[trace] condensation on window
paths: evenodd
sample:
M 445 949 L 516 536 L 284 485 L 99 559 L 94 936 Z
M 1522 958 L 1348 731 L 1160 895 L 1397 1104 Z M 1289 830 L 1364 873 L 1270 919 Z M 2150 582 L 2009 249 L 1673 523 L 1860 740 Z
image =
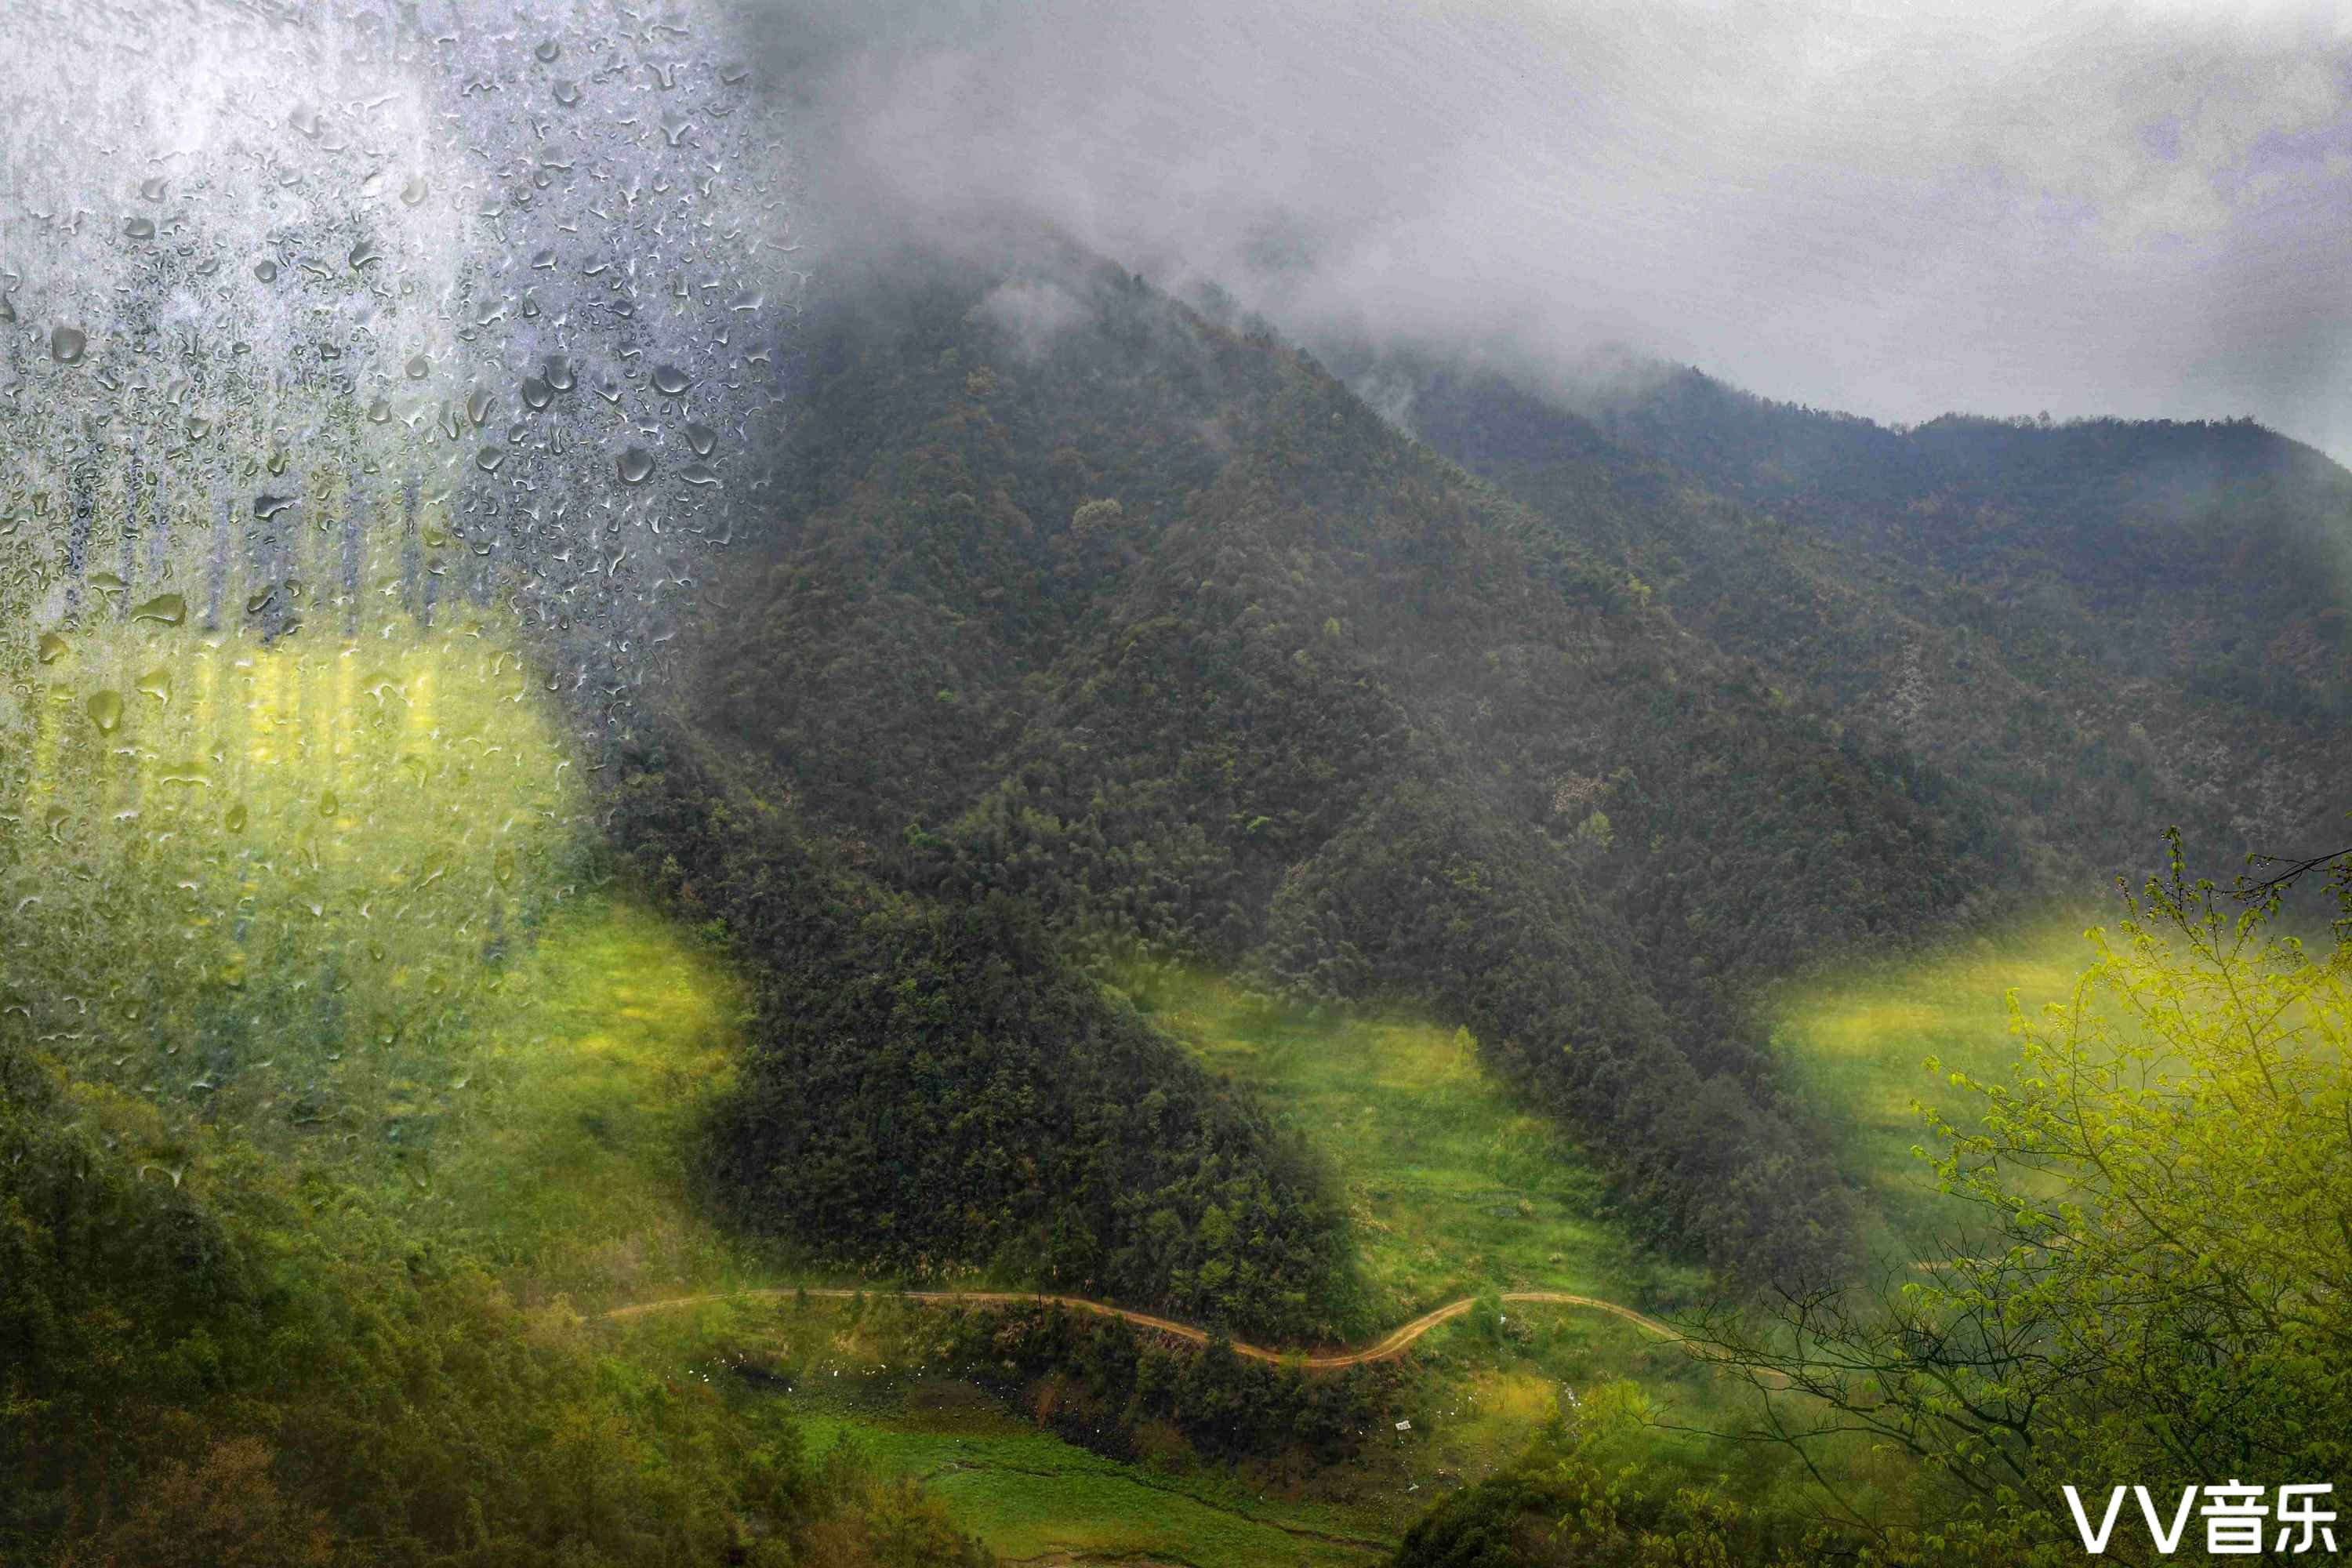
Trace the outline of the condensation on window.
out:
M 415 1142 L 464 1104 L 473 1076 L 449 1048 L 530 929 L 596 876 L 592 778 L 660 688 L 661 648 L 719 576 L 734 518 L 761 503 L 803 289 L 792 142 L 715 6 L 376 3 L 106 5 L 36 0 L 0 15 L 0 1028 L 67 1063 L 78 1081 L 145 1109 L 157 1137 L 228 1106 L 310 1137 Z

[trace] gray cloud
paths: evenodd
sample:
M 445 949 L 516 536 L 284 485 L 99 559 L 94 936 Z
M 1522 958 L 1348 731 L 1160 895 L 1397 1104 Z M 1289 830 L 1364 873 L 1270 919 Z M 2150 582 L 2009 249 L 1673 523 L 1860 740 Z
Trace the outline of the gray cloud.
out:
M 2345 456 L 2352 447 L 2352 294 L 2344 287 L 2352 209 L 2352 15 L 2336 7 L 1929 4 L 1554 5 L 1541 0 L 1205 0 L 1151 6 L 1064 0 L 863 5 L 802 2 L 768 6 L 794 87 L 837 138 L 822 155 L 837 216 L 881 198 L 952 231 L 989 210 L 1028 209 L 1170 286 L 1212 279 L 1297 333 L 1349 331 L 1475 344 L 1564 364 L 1612 342 L 1698 363 L 1765 394 L 1908 421 L 1947 410 L 2255 416 Z

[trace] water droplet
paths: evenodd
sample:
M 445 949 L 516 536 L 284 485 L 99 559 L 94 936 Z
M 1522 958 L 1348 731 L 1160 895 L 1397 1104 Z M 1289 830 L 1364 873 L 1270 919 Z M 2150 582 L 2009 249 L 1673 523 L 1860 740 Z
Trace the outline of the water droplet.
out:
M 667 396 L 674 396 L 685 392 L 691 384 L 686 374 L 674 365 L 663 364 L 656 367 L 653 373 L 653 383 L 657 392 Z
M 141 183 L 139 193 L 143 199 L 150 201 L 161 201 L 164 195 L 166 185 L 165 178 L 162 176 L 150 176 Z
M 634 486 L 641 484 L 652 474 L 655 463 L 652 454 L 643 447 L 633 446 L 625 449 L 620 455 L 617 461 L 618 477 L 624 485 Z
M 500 849 L 494 855 L 492 869 L 495 881 L 503 886 L 511 882 L 514 873 L 514 858 L 511 850 Z
M 486 391 L 477 388 L 469 394 L 466 405 L 466 414 L 471 424 L 478 427 L 486 422 L 491 407 L 491 399 Z
M 113 573 L 101 571 L 89 575 L 87 581 L 89 586 L 102 595 L 110 595 L 124 592 L 128 585 L 124 579 Z
M 359 189 L 362 198 L 373 198 L 381 194 L 384 182 L 384 175 L 382 170 L 372 172 L 362 180 Z
M 555 251 L 551 247 L 541 249 L 535 253 L 530 261 L 530 266 L 535 269 L 551 269 L 556 264 L 557 259 Z
M 410 358 L 405 364 L 405 373 L 411 380 L 423 380 L 430 371 L 430 360 L 425 355 L 420 353 Z
M 520 384 L 520 395 L 527 406 L 534 411 L 546 408 L 552 400 L 552 390 L 545 380 L 537 377 L 528 377 Z
M 674 110 L 665 111 L 662 117 L 661 128 L 667 145 L 674 148 L 679 146 L 686 133 L 690 128 L 690 121 L 684 113 Z
M 536 58 L 542 63 L 551 63 L 559 58 L 561 51 L 560 44 L 556 39 L 549 38 L 542 41 L 536 46 L 534 52 Z
M 708 457 L 714 449 L 717 432 L 709 426 L 689 422 L 685 428 L 686 437 L 693 451 L 699 457 Z
M 280 513 L 295 504 L 294 498 L 264 492 L 257 497 L 253 504 L 254 516 L 258 520 L 266 521 L 273 520 Z
M 43 665 L 54 664 L 69 652 L 69 646 L 63 637 L 54 633 L 43 633 L 37 639 L 37 656 L 39 663 Z
M 717 486 L 719 482 L 719 478 L 715 468 L 708 463 L 698 461 L 687 464 L 679 472 L 688 484 L 698 487 Z
M 722 84 L 730 86 L 739 85 L 748 78 L 748 68 L 739 64 L 733 64 L 720 68 L 719 79 Z
M 319 814 L 323 817 L 331 818 L 336 816 L 340 810 L 339 798 L 333 790 L 323 791 L 319 801 Z
M 225 830 L 232 834 L 243 832 L 248 819 L 247 806 L 241 803 L 230 805 L 224 815 L 223 824 Z
M 278 275 L 279 268 L 274 260 L 265 258 L 254 264 L 253 276 L 259 281 L 265 284 L 274 282 Z
M 362 269 L 381 259 L 381 253 L 372 241 L 363 240 L 353 246 L 349 254 L 349 263 L 353 270 Z
M 168 707 L 172 695 L 172 679 L 169 670 L 158 669 L 139 677 L 134 689 L 138 693 L 152 698 Z
M 212 421 L 203 416 L 192 414 L 188 416 L 186 426 L 188 437 L 193 441 L 200 441 L 209 435 L 213 427 Z
M 12 301 L 4 295 L 0 295 L 0 324 L 16 322 L 17 316 Z
M 429 194 L 429 184 L 422 175 L 412 177 L 404 183 L 400 193 L 403 203 L 412 207 L 421 205 Z
M 156 595 L 133 607 L 130 617 L 134 621 L 151 621 L 168 626 L 180 626 L 185 619 L 185 604 L 183 595 L 173 593 Z
M 575 373 L 571 362 L 561 356 L 550 356 L 544 363 L 544 377 L 551 389 L 557 393 L 567 393 L 575 386 Z
M 78 363 L 83 359 L 87 345 L 86 334 L 78 328 L 61 325 L 53 329 L 50 342 L 50 350 L 54 362 L 64 364 Z
M 505 459 L 505 453 L 499 447 L 485 446 L 478 451 L 476 461 L 478 467 L 485 472 L 496 472 Z
M 570 107 L 576 106 L 581 100 L 582 95 L 576 81 L 566 79 L 556 82 L 553 96 L 560 106 Z
M 388 397 L 379 395 L 371 402 L 367 413 L 370 423 L 387 424 L 393 417 L 392 406 Z
M 118 727 L 121 720 L 122 704 L 119 694 L 111 690 L 101 690 L 89 698 L 85 705 L 88 716 L 101 733 L 112 733 Z
M 310 105 L 298 105 L 289 115 L 289 125 L 306 138 L 315 140 L 322 134 L 324 128 L 323 117 L 319 110 Z
M 124 232 L 127 237 L 135 241 L 152 240 L 155 235 L 156 229 L 152 219 L 142 216 L 127 218 L 124 226 Z

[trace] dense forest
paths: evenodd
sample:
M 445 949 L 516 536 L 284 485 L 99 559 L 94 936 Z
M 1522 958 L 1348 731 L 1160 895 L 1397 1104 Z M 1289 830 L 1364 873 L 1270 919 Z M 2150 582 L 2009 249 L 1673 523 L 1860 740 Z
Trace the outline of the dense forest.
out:
M 1433 354 L 1340 346 L 1332 361 L 1427 441 L 1654 584 L 1682 625 L 1763 669 L 1775 685 L 1999 806 L 2038 879 L 2063 879 L 2153 868 L 2147 824 L 2180 823 L 2210 868 L 2228 869 L 2244 850 L 2323 838 L 2337 830 L 2351 629 L 2345 624 L 2342 520 L 2352 499 L 2344 471 L 2310 449 L 2250 423 L 2002 421 L 1951 416 L 1909 430 L 1761 399 L 1688 369 L 1630 364 L 1573 384 Z
M 713 1205 L 754 1231 L 780 1233 L 814 1258 L 873 1277 L 940 1278 L 971 1270 L 1161 1307 L 1189 1317 L 1281 1337 L 1335 1333 L 1350 1300 L 1344 1234 L 1324 1175 L 1297 1139 L 1213 1079 L 1056 954 L 1033 912 L 1002 894 L 940 901 L 882 887 L 798 821 L 791 806 L 766 804 L 719 761 L 686 746 L 634 756 L 613 825 L 638 881 L 718 939 L 754 979 L 755 1010 L 742 1079 L 708 1128 L 702 1179 Z

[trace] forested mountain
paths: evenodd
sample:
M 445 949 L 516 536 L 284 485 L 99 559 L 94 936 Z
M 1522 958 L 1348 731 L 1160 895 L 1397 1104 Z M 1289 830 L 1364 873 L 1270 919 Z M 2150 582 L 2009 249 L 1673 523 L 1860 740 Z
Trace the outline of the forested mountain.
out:
M 1111 264 L 1051 239 L 1018 237 L 976 258 L 895 250 L 809 326 L 783 500 L 693 653 L 681 709 L 707 744 L 773 785 L 923 930 L 847 964 L 937 974 L 988 953 L 1004 918 L 940 913 L 984 906 L 1036 921 L 1034 961 L 1204 961 L 1318 999 L 1408 998 L 1472 1027 L 1491 1061 L 1600 1152 L 1648 1233 L 1748 1280 L 1839 1268 L 1854 1200 L 1772 1073 L 1745 1000 L 1759 978 L 1862 942 L 1916 940 L 2018 899 L 2095 889 L 2179 820 L 2208 851 L 2289 846 L 2326 826 L 2343 689 L 2339 619 L 2315 582 L 2343 475 L 2247 426 L 2029 428 L 1949 420 L 1913 434 L 1770 405 L 1685 374 L 1591 419 L 1507 379 L 1396 355 L 1332 358 L 1388 404 L 1405 389 L 1403 429 L 1262 324 L 1192 310 Z M 1325 1245 L 1200 1203 L 1151 1222 L 1176 1277 L 1119 1272 L 1120 1226 L 1040 1198 L 1020 1248 L 987 1201 L 929 1208 L 914 1258 L 1031 1262 L 1243 1322 Z M 868 1205 L 776 1204 L 802 1241 L 889 1234 L 910 1195 L 858 1184 L 856 1152 L 908 1123 L 903 1075 L 873 1073 L 868 1028 L 778 1026 L 803 1042 L 763 1059 L 793 1089 L 740 1128 L 735 1161 L 810 1180 L 794 1119 L 843 1140 L 840 1190 Z M 1001 1165 L 1019 1127 L 971 1100 L 998 1051 L 932 1053 L 943 1157 Z M 1054 1005 L 957 1006 L 970 1037 L 1108 1037 Z M 1177 1068 L 1142 1047 L 1116 1055 L 1139 1096 Z M 2217 544 L 2216 508 L 2259 518 L 2247 543 Z M 1287 1191 L 1313 1211 L 1313 1177 L 1286 1155 Z
M 2342 607 L 2352 575 L 2352 476 L 2318 454 L 2250 423 L 2010 422 L 1950 416 L 1908 431 L 1759 398 L 1688 369 L 1620 364 L 1609 377 L 1546 392 L 1544 380 L 1410 353 L 1340 349 L 1333 359 L 1420 437 L 1654 583 L 1678 622 L 1768 670 L 1774 683 L 2000 804 L 2042 879 L 2064 883 L 2154 861 L 2154 828 L 2178 822 L 2208 865 L 2227 871 L 2242 853 L 2339 842 L 2347 712 L 2352 712 L 2352 632 Z
M 1413 999 L 1472 1027 L 1493 1063 L 1584 1135 L 1649 1233 L 1748 1280 L 1836 1268 L 1853 1232 L 1850 1196 L 1800 1108 L 1777 1089 L 1741 987 L 1763 973 L 1852 942 L 1934 928 L 2017 878 L 2019 847 L 1983 796 L 1788 694 L 1682 624 L 1605 538 L 1565 528 L 1392 428 L 1313 360 L 1268 335 L 1214 323 L 1100 260 L 1038 241 L 992 265 L 899 254 L 811 329 L 789 500 L 700 647 L 680 711 L 737 764 L 766 775 L 898 896 L 959 906 L 1010 894 L 1068 954 L 1213 962 L 1312 997 Z M 800 1051 L 776 1053 L 801 1116 L 877 1138 L 897 1113 L 866 1086 L 833 1100 Z M 974 1215 L 959 1244 L 939 1234 L 929 1256 L 988 1257 L 996 1221 Z M 1610 505 L 1626 531 L 1685 501 L 1672 491 Z M 823 1245 L 822 1224 L 803 1206 L 786 1224 Z M 863 1052 L 863 1037 L 836 1032 L 828 1049 Z
M 1780 402 L 1591 342 L 1614 332 L 1849 388 L 1864 407 L 2042 386 L 2065 406 L 2195 406 L 2238 387 L 2288 426 L 2352 442 L 2352 406 L 2311 374 L 2345 313 L 2300 248 L 2336 241 L 2352 77 L 2296 16 L 2148 31 L 2126 15 L 2014 38 L 1893 7 L 1121 5 L 859 0 L 28 3 L 0 16 L 0 1568 L 969 1568 L 1012 1563 L 1538 1568 L 2071 1563 L 2106 1483 L 2111 1562 L 2169 1557 L 2202 1489 L 2208 1542 L 2308 1551 L 2352 1434 L 2352 471 L 2251 421 L 1873 420 Z

